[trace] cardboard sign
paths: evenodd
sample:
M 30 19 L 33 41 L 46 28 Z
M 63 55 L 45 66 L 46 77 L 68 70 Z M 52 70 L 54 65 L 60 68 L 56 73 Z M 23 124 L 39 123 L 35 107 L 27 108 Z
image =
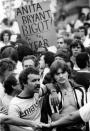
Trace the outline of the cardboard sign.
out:
M 20 29 L 20 30 L 22 37 L 23 38 L 28 41 L 29 45 L 33 50 L 37 50 L 39 47 L 44 46 L 51 46 L 56 44 L 56 34 L 54 25 L 52 20 L 50 8 L 49 10 L 49 4 L 46 3 L 48 2 L 44 2 L 42 3 L 36 3 L 29 5 L 24 6 L 19 8 L 17 8 L 16 13 L 16 18 L 18 22 Z

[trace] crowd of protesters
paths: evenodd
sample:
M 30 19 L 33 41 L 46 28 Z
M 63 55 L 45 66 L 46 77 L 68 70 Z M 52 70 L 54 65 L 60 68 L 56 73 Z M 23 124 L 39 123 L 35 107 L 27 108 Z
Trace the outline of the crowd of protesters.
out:
M 77 20 L 73 23 L 68 23 L 63 25 L 62 28 L 59 28 L 59 20 L 65 20 L 65 16 L 64 14 L 58 19 L 56 31 L 57 35 L 57 43 L 55 43 L 54 48 L 50 47 L 44 47 L 43 45 L 36 50 L 33 50 L 26 41 L 22 39 L 19 31 L 15 32 L 11 30 L 13 28 L 9 28 L 14 24 L 6 18 L 2 21 L 5 26 L 0 33 L 0 131 L 32 131 L 36 130 L 41 131 L 85 131 L 89 131 L 89 126 L 90 112 L 89 114 L 90 105 L 88 105 L 89 100 L 87 96 L 90 91 L 90 11 L 87 15 L 81 12 L 78 16 L 79 16 Z

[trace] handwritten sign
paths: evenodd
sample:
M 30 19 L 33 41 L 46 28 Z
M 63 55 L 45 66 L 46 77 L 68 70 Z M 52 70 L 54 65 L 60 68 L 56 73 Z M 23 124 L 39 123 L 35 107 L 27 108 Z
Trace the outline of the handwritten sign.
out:
M 24 7 L 17 8 L 16 13 L 16 18 L 19 24 L 21 34 L 24 39 L 28 41 L 29 44 L 32 49 L 36 50 L 43 45 L 44 46 L 48 46 L 55 45 L 56 43 L 56 34 L 54 25 L 52 20 L 50 8 L 49 10 L 49 4 L 46 3 L 48 2 L 44 2 L 42 3 L 34 3 L 30 5 L 22 6 Z

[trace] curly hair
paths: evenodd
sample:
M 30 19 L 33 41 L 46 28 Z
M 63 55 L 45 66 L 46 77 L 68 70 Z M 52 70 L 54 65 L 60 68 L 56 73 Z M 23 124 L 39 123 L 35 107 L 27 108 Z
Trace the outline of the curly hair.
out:
M 20 73 L 19 78 L 19 82 L 21 86 L 22 89 L 24 89 L 24 84 L 27 84 L 28 76 L 30 74 L 37 74 L 38 76 L 39 72 L 36 68 L 35 68 L 31 66 L 31 67 L 25 69 Z
M 4 37 L 3 39 L 4 34 L 8 34 L 9 38 L 10 41 L 10 39 L 12 34 L 10 30 L 5 30 L 1 32 L 0 39 L 2 41 L 4 41 Z
M 84 52 L 85 51 L 85 47 L 84 47 L 82 42 L 80 42 L 82 41 L 78 39 L 74 39 L 71 44 L 70 47 L 70 56 L 72 56 L 72 48 L 76 46 L 76 48 L 79 44 L 81 48 L 81 52 Z

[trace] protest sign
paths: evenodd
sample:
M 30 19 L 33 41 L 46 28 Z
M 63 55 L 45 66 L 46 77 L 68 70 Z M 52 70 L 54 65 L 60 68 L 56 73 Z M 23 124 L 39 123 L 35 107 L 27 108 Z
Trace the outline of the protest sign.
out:
M 48 2 L 43 2 L 41 3 L 34 3 L 30 5 L 23 6 L 19 8 L 17 8 L 16 13 L 16 18 L 18 22 L 20 29 L 20 30 L 22 37 L 23 38 L 28 41 L 29 45 L 33 50 L 37 50 L 39 47 L 44 46 L 51 46 L 56 44 L 56 34 L 54 25 L 52 20 L 50 8 L 49 10 L 49 4 L 46 3 Z

